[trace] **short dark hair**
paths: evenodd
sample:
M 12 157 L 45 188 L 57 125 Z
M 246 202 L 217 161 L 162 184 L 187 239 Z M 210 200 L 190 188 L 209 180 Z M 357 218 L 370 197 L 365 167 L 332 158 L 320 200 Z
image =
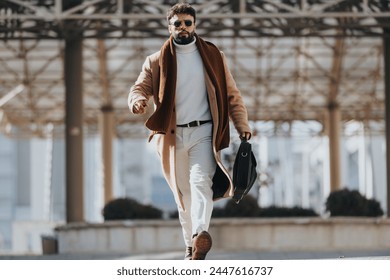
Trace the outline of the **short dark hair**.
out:
M 194 23 L 196 20 L 196 12 L 194 8 L 189 4 L 187 3 L 177 3 L 168 10 L 167 14 L 167 18 L 168 22 L 174 16 L 178 14 L 186 14 L 191 15 L 194 19 Z

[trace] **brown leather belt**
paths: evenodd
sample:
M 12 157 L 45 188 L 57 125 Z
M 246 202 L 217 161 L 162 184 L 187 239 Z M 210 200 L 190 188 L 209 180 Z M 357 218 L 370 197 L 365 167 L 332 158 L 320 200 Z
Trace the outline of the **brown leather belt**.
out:
M 195 121 L 189 122 L 191 123 L 177 125 L 177 127 L 188 127 L 188 128 L 192 127 L 196 127 L 202 125 L 206 123 L 209 123 L 213 121 L 209 120 L 206 120 L 204 121 Z

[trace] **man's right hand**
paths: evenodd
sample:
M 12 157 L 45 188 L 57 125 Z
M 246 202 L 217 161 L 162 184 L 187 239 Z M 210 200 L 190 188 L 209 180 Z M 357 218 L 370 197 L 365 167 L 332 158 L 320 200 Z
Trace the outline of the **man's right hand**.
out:
M 140 101 L 136 101 L 133 106 L 133 113 L 136 114 L 142 114 L 146 112 L 147 106 L 147 100 L 138 100 Z

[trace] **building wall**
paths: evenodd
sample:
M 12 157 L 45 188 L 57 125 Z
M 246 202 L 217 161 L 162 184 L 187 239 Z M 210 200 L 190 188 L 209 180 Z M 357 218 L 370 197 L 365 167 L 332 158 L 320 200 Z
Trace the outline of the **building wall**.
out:
M 17 183 L 16 154 L 16 144 L 12 141 L 0 135 L 0 250 L 10 250 L 11 246 L 11 238 L 12 232 L 11 223 L 14 218 L 14 214 L 16 201 L 16 195 L 15 191 L 17 188 L 18 181 Z

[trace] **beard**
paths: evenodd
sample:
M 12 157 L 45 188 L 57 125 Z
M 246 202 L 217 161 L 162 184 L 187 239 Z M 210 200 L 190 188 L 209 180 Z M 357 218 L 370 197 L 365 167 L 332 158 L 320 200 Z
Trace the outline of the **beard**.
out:
M 183 45 L 189 44 L 189 43 L 193 42 L 194 38 L 194 32 L 190 32 L 182 31 L 183 32 L 175 33 L 173 35 L 174 39 L 176 43 Z

